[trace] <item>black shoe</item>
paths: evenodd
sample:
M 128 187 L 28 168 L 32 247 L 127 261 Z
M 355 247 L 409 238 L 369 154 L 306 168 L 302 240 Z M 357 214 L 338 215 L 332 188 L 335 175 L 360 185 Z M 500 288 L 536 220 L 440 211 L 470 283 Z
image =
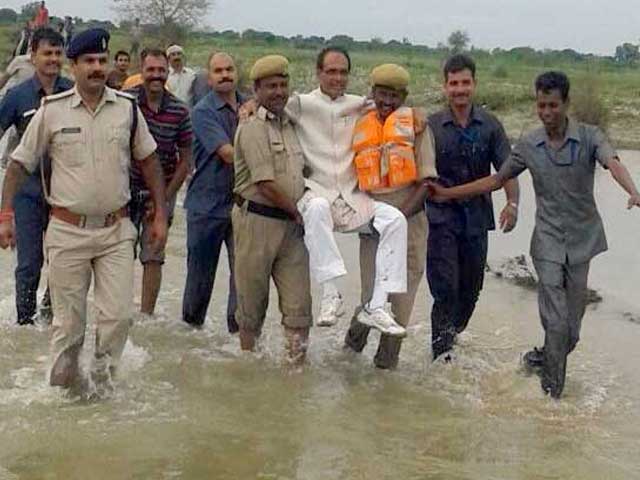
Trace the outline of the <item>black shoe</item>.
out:
M 534 347 L 534 349 L 525 353 L 523 357 L 523 362 L 525 366 L 529 369 L 533 371 L 539 370 L 543 367 L 544 363 L 544 347 L 540 348 Z
M 17 324 L 21 326 L 23 326 L 34 325 L 34 321 L 33 318 L 24 318 L 20 319 L 20 317 L 17 321 Z
M 227 317 L 228 332 L 231 334 L 234 334 L 239 332 L 239 326 L 236 321 L 235 317 Z

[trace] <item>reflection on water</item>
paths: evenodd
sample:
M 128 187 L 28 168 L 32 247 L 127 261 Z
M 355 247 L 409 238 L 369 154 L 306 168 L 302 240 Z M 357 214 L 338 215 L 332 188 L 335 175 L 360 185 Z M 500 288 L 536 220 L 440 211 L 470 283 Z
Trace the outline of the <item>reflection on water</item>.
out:
M 459 340 L 454 364 L 430 363 L 427 343 L 430 333 L 427 320 L 431 302 L 423 282 L 398 372 L 379 371 L 371 366 L 378 335 L 374 334 L 362 356 L 341 349 L 347 320 L 333 329 L 313 329 L 308 365 L 303 374 L 292 372 L 282 363 L 282 335 L 273 301 L 258 356 L 240 354 L 236 338 L 226 334 L 225 310 L 226 288 L 224 260 L 205 328 L 198 332 L 183 326 L 179 320 L 185 261 L 185 233 L 183 217 L 173 226 L 158 319 L 137 318 L 125 352 L 116 393 L 107 400 L 90 402 L 70 399 L 45 384 L 47 361 L 47 331 L 14 327 L 12 257 L 4 252 L 0 257 L 5 280 L 0 283 L 0 479 L 174 479 L 372 479 L 640 479 L 638 455 L 640 432 L 640 373 L 640 324 L 629 319 L 640 317 L 640 301 L 634 291 L 640 276 L 640 254 L 636 247 L 640 213 L 624 211 L 624 196 L 616 191 L 606 173 L 597 178 L 600 203 L 612 250 L 595 261 L 591 284 L 605 295 L 602 303 L 590 307 L 584 321 L 583 340 L 571 358 L 565 400 L 556 403 L 542 396 L 537 378 L 525 375 L 519 368 L 520 353 L 541 340 L 535 293 L 489 276 L 470 330 Z M 491 257 L 493 261 L 526 252 L 534 212 L 523 208 L 520 226 L 513 235 L 492 234 Z M 346 235 L 340 239 L 352 272 L 344 281 L 350 307 L 355 307 L 359 285 L 356 261 L 357 240 Z M 528 185 L 522 196 L 526 206 L 534 201 Z M 631 165 L 636 179 L 640 179 L 640 164 Z

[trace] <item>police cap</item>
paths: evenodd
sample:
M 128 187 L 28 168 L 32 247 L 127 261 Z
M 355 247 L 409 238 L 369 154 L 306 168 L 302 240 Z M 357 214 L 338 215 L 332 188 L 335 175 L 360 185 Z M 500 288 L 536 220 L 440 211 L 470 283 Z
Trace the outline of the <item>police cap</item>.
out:
M 110 38 L 110 34 L 105 30 L 101 28 L 93 28 L 82 32 L 73 37 L 67 48 L 66 56 L 70 59 L 75 59 L 79 56 L 85 54 L 91 54 L 104 53 L 108 51 L 108 46 Z
M 277 75 L 282 76 L 288 76 L 288 68 L 289 62 L 284 56 L 278 55 L 268 55 L 257 60 L 253 66 L 250 73 L 250 79 L 254 81 L 271 76 Z
M 410 80 L 410 76 L 407 70 L 396 64 L 384 64 L 378 66 L 373 69 L 370 75 L 370 79 L 372 86 L 382 86 L 392 88 L 401 91 L 406 91 Z

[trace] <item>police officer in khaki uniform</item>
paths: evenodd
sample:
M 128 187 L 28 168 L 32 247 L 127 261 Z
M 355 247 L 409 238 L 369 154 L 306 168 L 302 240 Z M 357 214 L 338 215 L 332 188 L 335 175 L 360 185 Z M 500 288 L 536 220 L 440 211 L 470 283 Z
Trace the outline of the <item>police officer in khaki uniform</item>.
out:
M 425 180 L 438 178 L 435 166 L 434 142 L 430 127 L 417 135 L 413 143 L 417 175 L 414 182 L 404 186 L 379 188 L 368 192 L 376 201 L 387 203 L 399 209 L 407 217 L 408 230 L 407 253 L 407 293 L 389 295 L 392 311 L 396 322 L 403 327 L 408 326 L 418 287 L 423 276 L 426 260 L 426 246 L 428 227 L 423 200 L 428 190 Z M 377 119 L 382 124 L 395 111 L 402 106 L 407 96 L 410 76 L 406 69 L 396 64 L 384 64 L 373 69 L 370 76 L 372 87 L 372 97 L 376 106 Z M 364 305 L 370 300 L 373 290 L 375 275 L 375 261 L 380 237 L 362 234 L 360 238 L 360 260 L 362 295 L 361 299 Z M 378 368 L 389 369 L 397 366 L 402 341 L 401 337 L 382 334 L 374 362 Z M 346 345 L 357 352 L 361 352 L 366 345 L 370 327 L 357 322 L 357 311 L 345 338 Z
M 241 349 L 250 351 L 254 349 L 256 339 L 260 336 L 268 304 L 270 277 L 274 280 L 278 293 L 289 357 L 293 364 L 304 361 L 309 331 L 312 321 L 308 254 L 303 239 L 302 217 L 296 206 L 304 191 L 303 166 L 303 155 L 293 127 L 284 111 L 288 98 L 288 60 L 282 56 L 272 55 L 259 59 L 252 68 L 250 77 L 254 84 L 258 108 L 256 115 L 239 126 L 236 134 L 234 158 L 236 204 L 231 212 L 236 252 L 235 266 L 238 303 L 236 318 L 240 328 Z
M 51 217 L 45 238 L 45 248 L 49 263 L 49 276 L 54 316 L 51 340 L 52 366 L 49 383 L 63 387 L 82 386 L 78 365 L 78 357 L 84 341 L 88 292 L 93 273 L 96 316 L 96 344 L 91 376 L 97 387 L 108 387 L 125 345 L 131 320 L 133 289 L 133 245 L 135 230 L 128 217 L 127 204 L 130 198 L 129 173 L 131 158 L 138 162 L 155 204 L 152 232 L 156 248 L 161 248 L 166 240 L 167 230 L 163 179 L 159 164 L 154 154 L 156 146 L 143 117 L 130 97 L 105 87 L 108 61 L 108 32 L 93 28 L 74 37 L 67 50 L 76 83 L 75 89 L 45 98 L 26 131 L 20 145 L 14 153 L 5 178 L 0 219 L 0 247 L 5 248 L 15 245 L 12 209 L 15 192 L 28 174 L 36 169 L 43 154 L 48 153 L 52 166 L 50 188 L 45 191 L 51 210 Z

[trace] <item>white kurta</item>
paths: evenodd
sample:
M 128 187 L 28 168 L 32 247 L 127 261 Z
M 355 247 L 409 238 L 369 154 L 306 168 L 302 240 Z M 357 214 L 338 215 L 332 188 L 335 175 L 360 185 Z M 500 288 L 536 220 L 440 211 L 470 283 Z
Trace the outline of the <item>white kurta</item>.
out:
M 197 74 L 191 69 L 187 67 L 184 67 L 181 72 L 177 72 L 171 69 L 166 84 L 169 90 L 178 98 L 189 106 L 191 106 L 191 104 L 193 93 L 193 84 Z
M 357 174 L 353 164 L 352 137 L 355 124 L 367 104 L 365 97 L 347 94 L 333 100 L 318 88 L 310 93 L 292 95 L 287 106 L 287 112 L 295 124 L 296 130 L 305 158 L 305 184 L 313 193 L 327 199 L 332 206 L 336 230 L 343 232 L 357 229 L 371 220 L 374 213 L 373 199 L 358 189 Z M 347 209 L 339 207 L 344 203 L 348 205 Z

